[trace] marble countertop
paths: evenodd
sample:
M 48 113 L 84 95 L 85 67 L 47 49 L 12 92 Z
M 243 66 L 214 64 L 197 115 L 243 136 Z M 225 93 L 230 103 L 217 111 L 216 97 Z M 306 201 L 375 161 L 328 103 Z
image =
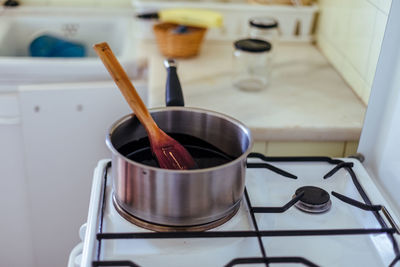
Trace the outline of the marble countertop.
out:
M 203 46 L 200 54 L 196 58 L 178 60 L 178 73 L 181 83 L 185 100 L 185 106 L 202 108 L 217 111 L 233 117 L 247 125 L 251 130 L 256 141 L 347 141 L 358 140 L 360 135 L 366 108 L 340 76 L 316 47 L 310 44 L 281 44 L 276 51 L 270 85 L 267 89 L 257 92 L 248 92 L 242 91 L 232 86 L 231 76 L 233 47 L 231 43 L 225 42 L 208 41 Z M 154 41 L 141 41 L 137 49 L 140 56 L 146 56 L 149 61 L 149 107 L 165 106 L 165 89 L 166 73 L 163 63 L 164 58 L 160 53 Z

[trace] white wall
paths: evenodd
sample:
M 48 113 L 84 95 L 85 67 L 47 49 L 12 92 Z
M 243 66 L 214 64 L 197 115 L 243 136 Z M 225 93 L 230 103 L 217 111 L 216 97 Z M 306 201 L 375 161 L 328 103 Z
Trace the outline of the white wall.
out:
M 320 8 L 320 17 L 318 22 L 317 39 L 317 43 L 321 50 L 327 57 L 360 98 L 367 104 L 374 76 L 386 24 L 392 0 L 319 0 Z

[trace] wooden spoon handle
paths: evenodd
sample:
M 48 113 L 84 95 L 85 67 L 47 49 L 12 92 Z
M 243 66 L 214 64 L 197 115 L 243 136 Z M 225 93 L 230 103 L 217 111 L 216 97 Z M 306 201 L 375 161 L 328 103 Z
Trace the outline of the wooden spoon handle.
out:
M 106 42 L 94 44 L 93 48 L 105 66 L 117 85 L 127 102 L 135 114 L 146 129 L 149 135 L 150 135 L 159 129 L 156 124 L 152 118 L 146 107 L 126 73 L 115 56 L 111 49 Z

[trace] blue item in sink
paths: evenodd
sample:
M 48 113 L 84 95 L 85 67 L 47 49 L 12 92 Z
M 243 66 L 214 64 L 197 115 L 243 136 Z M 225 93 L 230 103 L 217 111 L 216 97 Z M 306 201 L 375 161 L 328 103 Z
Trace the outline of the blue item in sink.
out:
M 30 44 L 29 48 L 31 57 L 85 57 L 86 53 L 85 48 L 82 44 L 75 42 L 68 41 L 54 36 L 48 35 L 41 35 L 33 40 Z

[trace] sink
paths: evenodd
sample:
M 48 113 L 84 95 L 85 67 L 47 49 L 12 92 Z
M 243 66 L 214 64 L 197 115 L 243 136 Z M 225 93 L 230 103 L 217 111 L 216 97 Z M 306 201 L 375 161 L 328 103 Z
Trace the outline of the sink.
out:
M 142 63 L 137 60 L 134 54 L 134 41 L 133 35 L 135 24 L 133 12 L 128 10 L 113 10 L 94 8 L 90 9 L 80 8 L 62 8 L 58 7 L 48 8 L 19 7 L 12 11 L 3 11 L 0 27 L 0 92 L 9 91 L 15 91 L 17 85 L 37 83 L 48 83 L 94 81 L 109 79 L 109 75 L 95 53 L 92 48 L 93 44 L 104 41 L 108 42 L 110 46 L 132 79 L 136 78 Z M 64 58 L 30 57 L 29 52 L 29 44 L 37 37 L 44 34 L 53 35 L 71 41 L 81 43 L 85 48 L 87 55 L 81 58 Z
M 126 32 L 129 32 L 130 20 L 127 18 L 115 18 L 111 17 L 107 18 L 95 16 L 31 16 L 13 16 L 2 22 L 1 30 L 4 31 L 0 43 L 0 57 L 29 57 L 29 44 L 37 37 L 42 34 L 50 34 L 61 37 L 66 40 L 75 41 L 81 43 L 85 46 L 89 58 L 97 56 L 91 47 L 95 42 L 107 41 L 113 49 L 116 55 L 121 55 L 123 51 L 125 43 L 124 37 Z

